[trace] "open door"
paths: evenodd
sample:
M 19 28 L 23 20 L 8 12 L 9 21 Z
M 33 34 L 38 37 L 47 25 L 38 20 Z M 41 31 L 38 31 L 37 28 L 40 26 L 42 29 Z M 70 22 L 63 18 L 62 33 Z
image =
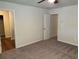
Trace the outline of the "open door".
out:
M 44 17 L 43 27 L 43 31 L 44 35 L 43 33 L 43 38 L 44 40 L 49 39 L 50 39 L 50 15 L 49 14 L 45 14 Z

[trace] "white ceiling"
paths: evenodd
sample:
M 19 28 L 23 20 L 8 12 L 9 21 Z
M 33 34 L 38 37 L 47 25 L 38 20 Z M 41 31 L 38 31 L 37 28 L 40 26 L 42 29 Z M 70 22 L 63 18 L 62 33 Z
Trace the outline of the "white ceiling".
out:
M 78 0 L 59 0 L 59 3 L 57 4 L 52 4 L 47 1 L 47 0 L 39 4 L 40 3 L 36 3 L 40 1 L 41 0 L 0 0 L 1 1 L 5 1 L 14 3 L 26 5 L 30 5 L 43 8 L 49 9 L 58 8 L 62 7 L 67 6 L 78 4 Z

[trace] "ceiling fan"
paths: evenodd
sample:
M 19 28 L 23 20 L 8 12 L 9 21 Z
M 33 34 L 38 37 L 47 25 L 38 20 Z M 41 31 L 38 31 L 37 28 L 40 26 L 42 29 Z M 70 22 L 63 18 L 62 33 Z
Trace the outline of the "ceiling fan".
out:
M 58 0 L 48 0 L 50 2 L 56 4 L 58 3 Z M 42 1 L 37 2 L 40 3 L 41 3 L 47 0 L 40 0 Z

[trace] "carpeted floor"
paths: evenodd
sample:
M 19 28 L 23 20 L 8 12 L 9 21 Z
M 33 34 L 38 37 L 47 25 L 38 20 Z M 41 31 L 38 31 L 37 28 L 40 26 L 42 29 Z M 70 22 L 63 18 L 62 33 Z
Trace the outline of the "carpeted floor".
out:
M 70 45 L 65 43 L 59 42 L 58 41 L 54 39 L 50 39 L 50 40 L 41 41 L 27 46 L 21 48 L 8 51 L 0 55 L 0 59 L 78 59 L 78 55 L 77 57 L 78 53 L 77 48 L 78 47 Z

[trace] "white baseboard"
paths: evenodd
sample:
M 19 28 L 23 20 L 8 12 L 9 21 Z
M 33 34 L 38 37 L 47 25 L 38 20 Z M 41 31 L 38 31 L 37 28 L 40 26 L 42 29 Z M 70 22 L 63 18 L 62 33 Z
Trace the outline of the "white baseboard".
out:
M 72 43 L 60 40 L 58 40 L 58 41 L 69 44 L 76 46 L 79 46 L 76 44 Z
M 20 48 L 25 46 L 38 42 L 43 40 L 36 40 L 38 41 L 33 41 L 26 44 L 18 45 L 16 45 L 16 48 Z M 17 44 L 17 43 L 16 42 L 16 44 Z

